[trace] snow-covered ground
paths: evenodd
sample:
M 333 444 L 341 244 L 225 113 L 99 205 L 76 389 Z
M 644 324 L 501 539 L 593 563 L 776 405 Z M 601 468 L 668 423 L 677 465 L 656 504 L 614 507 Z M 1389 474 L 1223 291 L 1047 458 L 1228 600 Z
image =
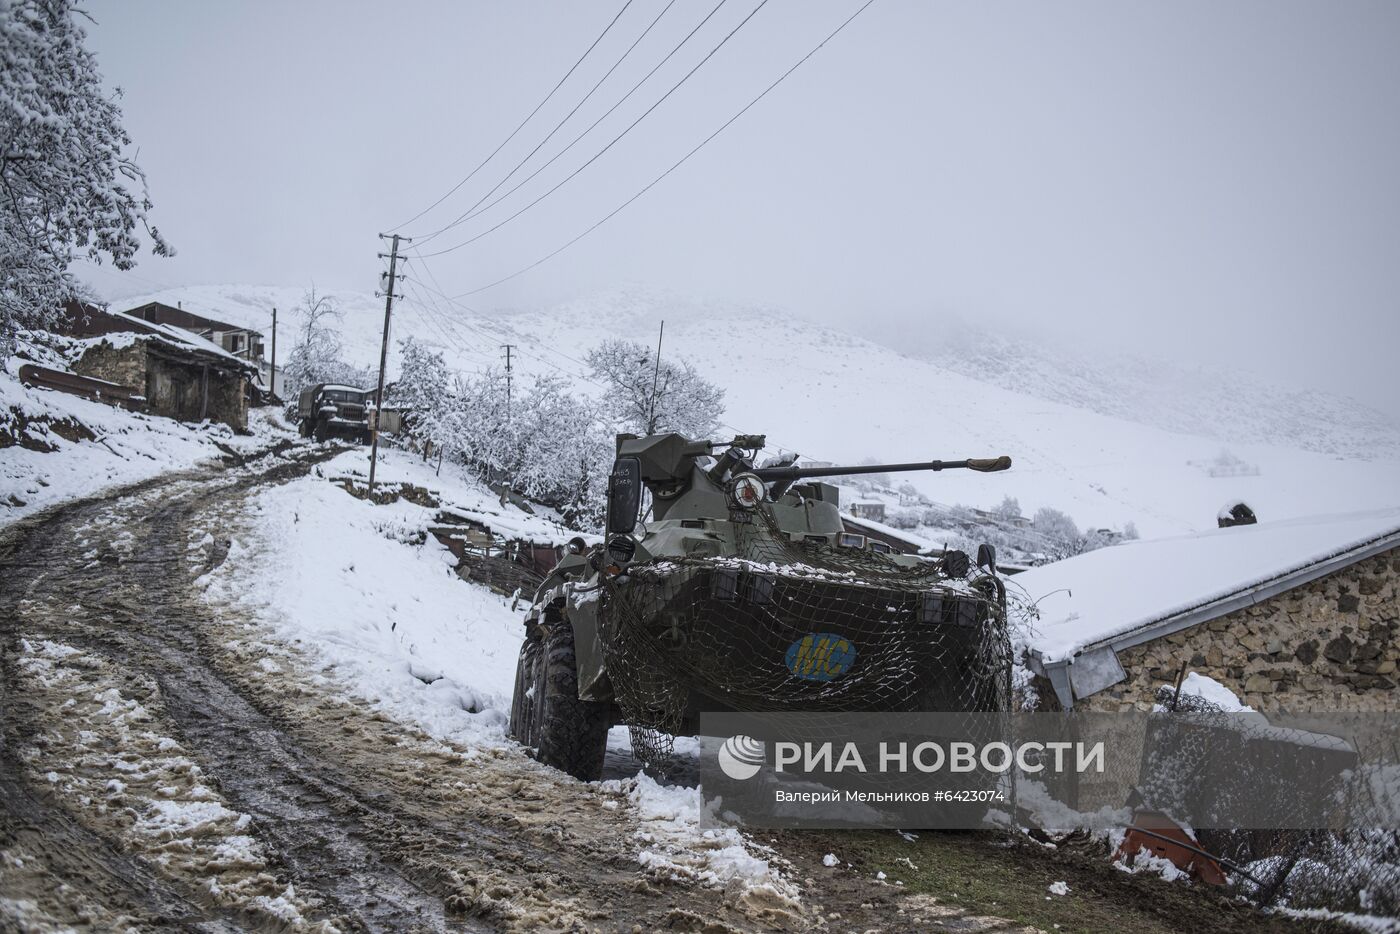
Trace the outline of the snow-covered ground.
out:
M 270 625 L 278 638 L 297 644 L 337 671 L 363 695 L 416 722 L 437 738 L 472 744 L 502 743 L 523 627 L 523 611 L 511 611 L 511 600 L 461 580 L 453 571 L 454 557 L 434 538 L 424 534 L 439 510 L 400 500 L 381 506 L 351 495 L 331 479 L 361 475 L 368 467 L 365 448 L 347 452 L 318 467 L 312 476 L 260 490 L 238 517 L 227 559 L 205 577 L 209 599 L 234 603 Z M 510 507 L 499 508 L 494 496 L 466 485 L 455 477 L 437 478 L 431 467 L 402 452 L 382 449 L 377 483 L 408 482 L 434 491 L 445 502 L 510 514 L 522 525 L 537 526 L 541 537 L 560 535 L 559 527 Z
M 274 639 L 297 647 L 332 679 L 398 721 L 416 724 L 434 738 L 477 753 L 514 745 L 505 734 L 528 593 L 519 603 L 459 578 L 452 570 L 454 558 L 426 529 L 439 511 L 401 499 L 381 506 L 351 495 L 336 480 L 363 479 L 368 466 L 364 448 L 338 455 L 304 478 L 260 491 L 231 518 L 227 557 L 200 580 L 207 600 L 218 606 L 232 606 L 261 622 Z M 600 783 L 599 791 L 624 800 L 638 822 L 636 859 L 643 869 L 661 876 L 719 886 L 736 886 L 746 899 L 777 904 L 797 898 L 797 889 L 779 874 L 767 853 L 733 830 L 700 830 L 700 795 L 696 788 L 667 786 L 641 774 Z M 496 496 L 448 466 L 438 475 L 432 466 L 401 450 L 383 449 L 375 480 L 386 485 L 405 483 L 427 490 L 444 506 L 537 541 L 564 541 L 575 534 L 549 519 L 500 504 Z M 213 546 L 211 535 L 188 543 L 194 552 Z M 615 731 L 617 745 L 626 747 L 625 731 Z M 275 666 L 283 664 L 270 656 L 260 663 Z
M 216 460 L 230 452 L 246 454 L 286 437 L 295 437 L 295 431 L 266 409 L 250 412 L 249 435 L 239 435 L 221 423 L 193 425 L 158 416 L 141 414 L 51 390 L 26 387 L 16 377 L 19 361 L 12 358 L 0 372 L 0 435 L 23 433 L 52 451 L 35 450 L 16 443 L 0 448 L 0 526 L 63 501 L 99 494 L 105 490 Z M 93 440 L 68 440 L 64 425 L 80 426 Z
M 1083 528 L 1120 528 L 1130 520 L 1149 538 L 1210 528 L 1222 502 L 1245 499 L 1264 520 L 1400 505 L 1400 429 L 1358 405 L 1329 397 L 1326 405 L 1292 396 L 1285 387 L 1249 390 L 1252 410 L 1238 399 L 1238 380 L 1197 381 L 1193 394 L 1144 419 L 1109 401 L 1121 395 L 1122 367 L 1114 364 L 1101 379 L 1092 366 L 1066 361 L 1066 381 L 1029 380 L 1013 384 L 995 378 L 1016 368 L 1014 345 L 981 380 L 942 361 L 919 359 L 855 334 L 807 322 L 779 310 L 686 300 L 646 290 L 619 290 L 544 311 L 506 315 L 476 314 L 435 299 L 436 308 L 418 303 L 432 296 L 423 285 L 401 304 L 394 337 L 412 335 L 443 351 L 454 366 L 466 372 L 500 363 L 491 347 L 516 343 L 518 378 L 561 372 L 586 393 L 599 390 L 584 378 L 581 359 L 589 348 L 612 336 L 650 342 L 665 319 L 665 352 L 685 357 L 726 390 L 727 421 L 744 432 L 767 432 L 772 444 L 815 459 L 855 463 L 866 457 L 892 462 L 1010 454 L 1015 462 L 1011 472 L 986 475 L 960 471 L 906 476 L 933 501 L 991 508 L 1006 494 L 1018 498 L 1027 516 L 1043 505 L 1066 511 Z M 117 302 L 118 309 L 156 298 L 229 320 L 265 328 L 272 305 L 285 314 L 301 300 L 302 288 L 264 286 L 199 286 Z M 344 311 L 343 336 L 349 361 L 364 365 L 376 360 L 383 307 L 367 293 L 335 292 Z M 1215 470 L 1224 453 L 1258 473 Z M 1043 355 L 1025 364 L 1041 373 L 1053 365 Z

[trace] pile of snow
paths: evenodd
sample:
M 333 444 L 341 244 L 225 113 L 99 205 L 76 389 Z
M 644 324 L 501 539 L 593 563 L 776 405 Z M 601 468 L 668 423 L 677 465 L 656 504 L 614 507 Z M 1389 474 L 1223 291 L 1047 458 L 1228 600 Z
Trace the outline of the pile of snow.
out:
M 1252 708 L 1244 704 L 1234 692 L 1216 680 L 1193 671 L 1187 674 L 1181 683 L 1180 695 L 1197 697 L 1210 703 L 1223 712 L 1234 713 L 1254 712 Z
M 726 888 L 734 892 L 746 906 L 761 906 L 771 911 L 797 911 L 801 891 L 774 866 L 772 850 L 754 843 L 735 828 L 700 829 L 702 796 L 699 788 L 661 785 L 642 772 L 632 778 L 601 782 L 602 789 L 627 796 L 640 826 L 636 837 L 641 848 L 638 859 L 644 868 L 661 878 Z
M 201 578 L 207 600 L 235 604 L 265 623 L 279 639 L 296 644 L 338 672 L 360 694 L 397 716 L 419 723 L 431 736 L 468 745 L 502 745 L 523 628 L 523 609 L 511 610 L 511 601 L 456 576 L 453 555 L 426 531 L 438 510 L 401 500 L 380 506 L 353 496 L 330 480 L 367 466 L 368 449 L 359 448 L 340 455 L 304 478 L 262 490 L 243 506 L 235 520 L 228 558 Z M 428 484 L 442 497 L 500 515 L 543 536 L 560 534 L 559 526 L 497 504 L 490 494 L 452 476 L 437 478 L 429 467 L 401 451 L 382 451 L 376 482 Z
M 1271 521 L 1180 536 L 1123 543 L 1026 571 L 1014 580 L 1037 603 L 1040 619 L 1030 644 L 1047 662 L 1070 657 L 1079 649 L 1240 592 L 1305 567 L 1370 544 L 1390 540 L 1400 545 L 1400 507 L 1361 512 Z

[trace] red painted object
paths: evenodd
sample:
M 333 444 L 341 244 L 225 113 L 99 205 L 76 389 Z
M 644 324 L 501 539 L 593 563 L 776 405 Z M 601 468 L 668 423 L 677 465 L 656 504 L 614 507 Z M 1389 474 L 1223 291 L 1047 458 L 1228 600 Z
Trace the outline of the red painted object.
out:
M 1171 818 L 1159 811 L 1139 809 L 1134 812 L 1133 825 L 1128 828 L 1124 839 L 1114 857 L 1131 866 L 1134 859 L 1144 848 L 1153 855 L 1166 859 L 1196 880 L 1209 885 L 1224 885 L 1227 877 L 1219 860 L 1199 848 L 1187 832 Z

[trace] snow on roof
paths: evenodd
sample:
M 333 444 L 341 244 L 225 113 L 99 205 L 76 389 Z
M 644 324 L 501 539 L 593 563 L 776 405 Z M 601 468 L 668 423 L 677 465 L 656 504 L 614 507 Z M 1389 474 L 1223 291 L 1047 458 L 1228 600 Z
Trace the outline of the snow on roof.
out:
M 1038 632 L 1028 642 L 1045 663 L 1070 658 L 1082 648 L 1125 637 L 1130 633 L 1311 567 L 1329 559 L 1375 546 L 1375 550 L 1400 546 L 1400 506 L 1373 511 L 1310 517 L 1219 529 L 1166 538 L 1126 542 L 1028 570 L 1014 579 L 1039 606 Z
M 127 346 L 135 339 L 145 336 L 154 336 L 194 350 L 217 355 L 246 368 L 252 367 L 251 363 L 230 353 L 214 343 L 186 330 L 169 325 L 159 324 L 141 319 L 124 312 L 106 311 L 107 315 L 132 325 L 136 338 L 126 339 L 121 334 L 105 335 L 87 340 L 91 343 L 106 342 L 118 347 Z

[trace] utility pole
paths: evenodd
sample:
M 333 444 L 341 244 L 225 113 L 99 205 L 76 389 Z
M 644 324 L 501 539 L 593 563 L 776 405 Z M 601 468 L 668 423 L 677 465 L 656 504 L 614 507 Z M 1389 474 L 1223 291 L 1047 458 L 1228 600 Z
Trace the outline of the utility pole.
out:
M 656 426 L 655 421 L 655 408 L 659 382 L 659 368 L 661 360 L 661 354 L 662 340 L 664 336 L 664 319 L 660 323 L 655 363 L 653 384 L 649 406 L 647 433 L 654 434 Z
M 374 420 L 371 431 L 371 457 L 368 487 L 371 498 L 374 491 L 379 429 L 383 405 L 385 374 L 392 307 L 394 298 L 396 281 L 400 276 L 396 273 L 397 255 L 401 240 L 411 242 L 411 238 L 404 238 L 396 234 L 392 236 L 391 252 L 387 256 L 390 261 L 388 272 L 384 280 L 386 284 L 385 290 L 386 304 L 375 407 Z M 380 239 L 385 239 L 388 235 L 380 234 Z M 385 254 L 379 253 L 379 258 L 385 258 Z
M 274 305 L 272 312 L 271 360 L 269 384 L 271 393 L 275 398 L 277 396 L 276 387 L 276 379 L 277 375 L 276 362 L 277 357 L 276 353 L 277 341 L 277 310 Z
M 512 351 L 515 345 L 509 344 L 501 345 L 505 351 L 506 363 L 505 369 L 506 373 L 507 403 L 507 416 L 509 421 L 511 415 L 512 395 Z

